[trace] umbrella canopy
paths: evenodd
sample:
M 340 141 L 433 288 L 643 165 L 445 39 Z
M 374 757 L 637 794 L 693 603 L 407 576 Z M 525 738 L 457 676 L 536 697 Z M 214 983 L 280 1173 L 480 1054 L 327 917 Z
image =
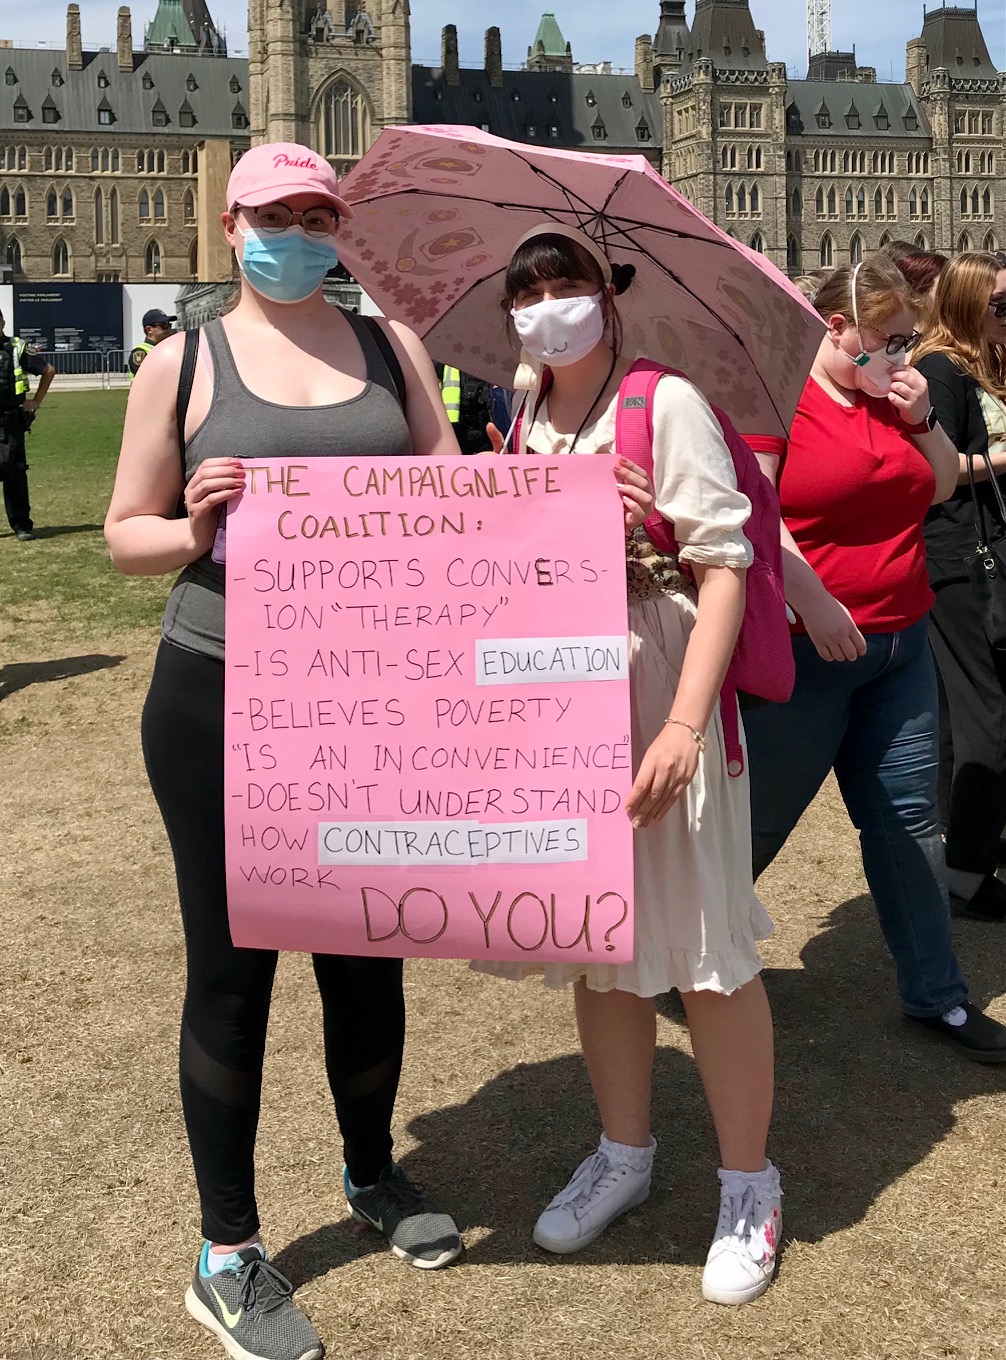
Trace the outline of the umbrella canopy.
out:
M 529 229 L 550 220 L 581 229 L 601 246 L 612 263 L 633 264 L 638 272 L 629 291 L 618 299 L 626 351 L 681 369 L 746 432 L 786 434 L 823 332 L 823 323 L 796 288 L 766 258 L 725 234 L 665 182 L 641 156 L 613 156 L 545 149 L 507 141 L 467 126 L 406 126 L 387 129 L 342 185 L 356 216 L 339 227 L 340 258 L 386 315 L 412 325 L 436 359 L 503 386 L 512 386 L 519 348 L 501 305 L 505 272 L 516 241 Z

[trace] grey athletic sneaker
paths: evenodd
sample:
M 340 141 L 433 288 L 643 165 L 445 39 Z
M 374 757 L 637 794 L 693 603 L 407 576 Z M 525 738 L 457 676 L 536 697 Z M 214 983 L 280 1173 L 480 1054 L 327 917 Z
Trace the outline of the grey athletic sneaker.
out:
M 458 1257 L 462 1249 L 462 1242 L 456 1225 L 449 1215 L 438 1210 L 429 1202 L 421 1188 L 393 1162 L 381 1175 L 375 1185 L 352 1193 L 348 1173 L 344 1170 L 344 1182 L 349 1210 L 354 1219 L 368 1224 L 386 1237 L 394 1254 L 411 1265 L 423 1269 L 436 1269 L 447 1265 Z
M 321 1360 L 324 1347 L 315 1329 L 293 1301 L 291 1283 L 255 1249 L 244 1249 L 233 1256 L 234 1265 L 210 1275 L 205 1267 L 209 1243 L 205 1243 L 184 1302 L 191 1316 L 216 1335 L 234 1360 Z

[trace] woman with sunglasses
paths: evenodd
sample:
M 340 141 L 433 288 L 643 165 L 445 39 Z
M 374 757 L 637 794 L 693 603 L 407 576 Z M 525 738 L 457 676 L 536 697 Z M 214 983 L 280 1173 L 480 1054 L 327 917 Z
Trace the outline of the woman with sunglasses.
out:
M 147 357 L 132 387 L 106 532 L 113 562 L 125 573 L 157 575 L 182 569 L 169 598 L 141 730 L 147 769 L 173 848 L 188 961 L 180 1053 L 182 1103 L 201 1204 L 204 1242 L 186 1300 L 187 1310 L 241 1360 L 314 1360 L 324 1349 L 314 1328 L 291 1300 L 291 1286 L 266 1256 L 254 1190 L 254 1152 L 275 952 L 233 947 L 228 927 L 223 834 L 224 570 L 212 553 L 221 507 L 241 494 L 245 476 L 239 459 L 458 454 L 429 357 L 413 333 L 395 322 L 378 327 L 325 302 L 321 283 L 337 262 L 338 222 L 351 216 L 330 165 L 305 146 L 272 143 L 247 151 L 231 173 L 222 226 L 241 273 L 240 300 L 227 316 L 204 327 L 180 449 L 174 414 L 185 339 L 169 338 Z M 403 1054 L 405 1023 L 401 960 L 316 955 L 312 963 L 321 997 L 327 1072 L 346 1152 L 343 1187 L 352 1215 L 382 1231 L 397 1256 L 420 1269 L 443 1267 L 461 1252 L 459 1232 L 392 1160 L 391 1123 Z M 183 491 L 186 517 L 174 515 Z
M 976 548 L 975 512 L 968 477 L 968 459 L 972 458 L 976 492 L 993 524 L 999 519 L 989 469 L 1006 492 L 1006 255 L 967 253 L 955 257 L 945 268 L 937 287 L 931 323 L 913 359 L 926 379 L 937 416 L 960 456 L 955 494 L 928 513 L 925 529 L 930 580 L 935 594 L 928 631 L 948 702 L 953 757 L 940 784 L 945 793 L 946 860 L 952 908 L 959 915 L 1000 923 L 1006 918 L 1006 886 L 996 878 L 1000 839 L 1006 826 L 1006 659 L 989 645 L 963 562 Z
M 759 707 L 745 714 L 750 763 L 755 877 L 770 864 L 833 768 L 850 816 L 860 833 L 864 869 L 895 966 L 903 1013 L 979 1061 L 1006 1062 L 1006 1030 L 967 1002 L 968 991 L 953 949 L 944 859 L 936 806 L 938 739 L 936 676 L 927 636 L 927 614 L 933 598 L 927 579 L 922 525 L 928 510 L 952 494 L 958 479 L 959 456 L 934 417 L 925 377 L 906 363 L 916 345 L 918 300 L 895 263 L 878 253 L 857 267 L 837 270 L 817 292 L 816 307 L 828 326 L 786 441 L 748 436 L 781 494 L 786 598 L 796 617 L 793 640 L 797 669 L 795 692 L 788 704 Z

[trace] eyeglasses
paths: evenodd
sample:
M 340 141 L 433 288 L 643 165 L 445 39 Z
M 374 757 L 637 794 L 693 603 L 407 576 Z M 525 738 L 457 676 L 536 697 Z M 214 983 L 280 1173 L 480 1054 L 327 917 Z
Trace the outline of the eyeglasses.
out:
M 279 234 L 295 223 L 301 225 L 308 235 L 322 237 L 329 235 L 335 230 L 340 216 L 332 207 L 324 205 L 315 206 L 301 212 L 296 212 L 283 203 L 271 203 L 257 207 L 243 208 L 251 217 L 257 229 L 268 234 Z
M 920 343 L 922 336 L 917 330 L 910 335 L 896 334 L 886 336 L 878 332 L 885 341 L 885 349 L 888 356 L 895 356 L 903 350 L 908 354 Z

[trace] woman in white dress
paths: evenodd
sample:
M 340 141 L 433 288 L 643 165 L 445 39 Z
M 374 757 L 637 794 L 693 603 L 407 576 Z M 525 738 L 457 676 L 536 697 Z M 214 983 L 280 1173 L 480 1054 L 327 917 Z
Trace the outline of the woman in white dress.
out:
M 651 1086 L 656 1037 L 655 997 L 676 987 L 681 994 L 720 1149 L 721 1213 L 703 1275 L 703 1296 L 734 1305 L 756 1299 L 772 1282 L 781 1227 L 779 1175 L 765 1154 L 773 1097 L 773 1034 L 756 941 L 772 933 L 772 924 L 755 895 L 752 882 L 748 780 L 728 777 L 718 696 L 743 617 L 746 573 L 753 553 L 743 531 L 751 505 L 737 488 L 732 460 L 713 411 L 697 388 L 683 378 L 664 376 L 654 400 L 654 486 L 657 509 L 673 525 L 681 562 L 656 552 L 640 528 L 627 540 L 633 757 L 636 777 L 626 808 L 635 829 L 635 956 L 626 965 L 478 965 L 498 976 L 519 978 L 538 971 L 550 988 L 574 984 L 579 1032 L 603 1128 L 599 1146 L 539 1217 L 533 1239 L 551 1252 L 576 1252 L 597 1238 L 615 1218 L 648 1197 L 655 1143 L 651 1133 Z M 637 356 L 620 353 L 621 330 L 614 298 L 631 282 L 631 266 L 611 267 L 599 247 L 579 231 L 550 224 L 521 239 L 508 268 L 505 303 L 533 370 L 551 369 L 552 385 L 536 410 L 532 392 L 521 432 L 521 450 L 548 456 L 613 452 L 618 387 Z

